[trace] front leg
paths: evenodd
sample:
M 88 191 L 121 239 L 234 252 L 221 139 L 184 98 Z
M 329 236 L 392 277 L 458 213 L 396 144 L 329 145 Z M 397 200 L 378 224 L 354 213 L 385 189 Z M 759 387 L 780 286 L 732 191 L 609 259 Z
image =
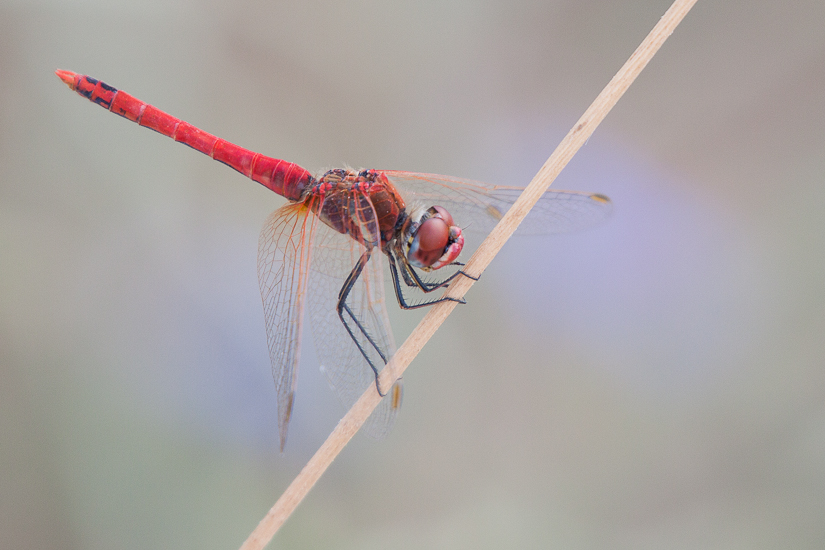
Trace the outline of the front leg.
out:
M 417 309 L 423 307 L 429 306 L 446 301 L 451 301 L 463 304 L 467 302 L 461 298 L 444 297 L 415 304 L 409 304 L 404 296 L 403 289 L 401 285 L 396 260 L 392 254 L 387 254 L 389 261 L 393 285 L 398 303 L 401 308 L 407 310 Z M 461 273 L 460 271 L 453 274 L 446 280 L 434 285 L 428 285 L 422 281 L 412 269 L 405 270 L 406 275 L 412 274 L 413 278 L 411 283 L 405 276 L 405 283 L 409 286 L 414 286 L 420 289 L 424 292 L 430 292 L 444 286 Z M 400 269 L 404 269 L 404 264 Z
M 417 273 L 412 267 L 405 266 L 408 274 L 413 281 L 414 284 L 408 286 L 415 286 L 422 290 L 423 292 L 428 293 L 448 285 L 452 280 L 461 275 L 465 276 L 475 281 L 479 279 L 466 274 L 463 270 L 459 270 L 440 282 L 434 283 L 428 283 L 422 280 Z M 464 265 L 456 263 L 451 265 Z

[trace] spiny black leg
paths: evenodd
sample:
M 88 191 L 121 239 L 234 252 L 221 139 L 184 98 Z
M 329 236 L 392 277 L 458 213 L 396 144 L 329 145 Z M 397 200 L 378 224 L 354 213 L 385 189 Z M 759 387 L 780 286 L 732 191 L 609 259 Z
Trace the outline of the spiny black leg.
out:
M 475 277 L 470 275 L 462 270 L 460 270 L 456 273 L 462 275 L 472 280 L 477 281 L 480 279 L 480 275 L 479 277 Z M 448 265 L 452 266 L 456 266 L 463 267 L 465 264 L 461 262 L 456 261 L 449 264 Z
M 404 296 L 399 277 L 394 257 L 388 254 L 391 273 L 395 292 L 399 305 L 402 309 L 409 310 L 415 309 L 432 305 L 446 301 L 453 301 L 462 304 L 467 302 L 461 298 L 444 297 L 430 301 L 412 305 L 408 304 Z M 420 281 L 414 271 L 410 270 L 415 276 L 416 282 Z M 429 291 L 420 288 L 426 292 Z
M 423 292 L 427 293 L 444 287 L 448 284 L 463 272 L 459 271 L 452 274 L 444 280 L 437 283 L 428 283 L 422 280 L 414 269 L 410 268 L 406 271 L 411 275 L 415 282 L 415 283 Z
M 345 310 L 349 317 L 358 328 L 361 333 L 375 350 L 386 364 L 387 358 L 372 338 L 367 332 L 346 303 L 346 301 L 354 285 L 370 258 L 371 252 L 371 248 L 363 253 L 359 260 L 344 283 L 340 292 L 337 307 L 339 318 L 355 344 L 373 371 L 375 376 L 376 390 L 382 398 L 387 394 L 381 392 L 378 378 L 379 372 L 350 327 L 343 314 Z
M 354 324 L 357 326 L 361 334 L 365 337 L 372 347 L 378 354 L 384 363 L 385 364 L 387 363 L 388 359 L 384 353 L 374 341 L 371 335 L 366 330 L 347 304 L 343 302 L 342 307 L 342 313 L 345 311 Z
M 339 308 L 339 317 L 364 358 L 373 371 L 375 380 L 376 390 L 381 397 L 385 397 L 386 393 L 381 391 L 379 380 L 379 371 L 372 361 L 367 355 L 361 345 L 356 339 L 352 331 L 347 323 L 343 318 L 341 310 Z M 370 343 L 380 356 L 386 365 L 387 359 L 373 341 L 371 337 L 366 333 L 361 324 L 355 317 L 348 305 L 344 304 L 343 308 Z

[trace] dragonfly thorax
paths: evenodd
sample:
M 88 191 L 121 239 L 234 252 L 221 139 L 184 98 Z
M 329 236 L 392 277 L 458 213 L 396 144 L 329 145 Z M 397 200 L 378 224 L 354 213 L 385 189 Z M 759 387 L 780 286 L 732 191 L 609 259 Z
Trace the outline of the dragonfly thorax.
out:
M 318 206 L 314 210 L 325 223 L 340 233 L 346 234 L 367 246 L 379 246 L 384 249 L 389 241 L 393 238 L 400 219 L 405 216 L 406 207 L 403 199 L 395 188 L 380 171 L 370 170 L 334 169 L 327 172 L 317 180 L 316 187 L 306 196 L 305 200 L 313 200 Z M 364 229 L 368 228 L 372 223 L 376 223 L 380 239 L 380 243 L 364 234 Z M 322 201 L 314 201 L 319 197 L 323 197 Z

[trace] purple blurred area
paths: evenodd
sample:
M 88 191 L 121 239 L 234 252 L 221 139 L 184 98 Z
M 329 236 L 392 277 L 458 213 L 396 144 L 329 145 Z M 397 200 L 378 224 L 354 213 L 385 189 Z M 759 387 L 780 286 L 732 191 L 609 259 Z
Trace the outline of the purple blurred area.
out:
M 668 2 L 532 1 L 471 3 L 135 2 L 0 0 L 0 493 L 0 548 L 237 548 L 340 419 L 342 411 L 320 372 L 307 337 L 286 454 L 278 454 L 276 406 L 256 275 L 257 236 L 266 216 L 284 200 L 213 161 L 101 110 L 68 91 L 52 72 L 58 68 L 89 74 L 225 139 L 318 171 L 342 165 L 439 173 L 505 185 L 526 185 L 574 122 L 668 8 Z M 608 194 L 615 204 L 607 223 L 575 235 L 513 238 L 405 374 L 405 402 L 394 430 L 384 442 L 355 437 L 277 536 L 272 548 L 822 548 L 825 544 L 825 229 L 825 103 L 825 3 L 699 2 L 553 186 Z M 391 306 L 390 317 L 400 343 L 422 317 Z

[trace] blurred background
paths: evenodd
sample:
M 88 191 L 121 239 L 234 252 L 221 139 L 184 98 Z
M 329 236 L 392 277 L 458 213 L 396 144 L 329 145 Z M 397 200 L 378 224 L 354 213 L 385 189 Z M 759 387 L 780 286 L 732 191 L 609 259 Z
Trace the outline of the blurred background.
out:
M 257 237 L 266 216 L 284 200 L 210 159 L 97 108 L 71 92 L 52 73 L 59 68 L 92 75 L 228 140 L 318 171 L 342 165 L 440 173 L 506 185 L 526 185 L 566 132 L 664 13 L 670 0 L 407 2 L 0 0 L 0 545 L 4 548 L 237 548 L 336 424 L 343 411 L 321 375 L 308 337 L 286 453 L 279 455 L 275 403 L 256 273 Z M 608 222 L 578 235 L 513 238 L 406 373 L 405 402 L 394 431 L 381 443 L 357 435 L 273 541 L 271 548 L 822 548 L 825 544 L 825 217 L 821 216 L 825 189 L 825 3 L 815 0 L 787 3 L 701 0 L 553 186 L 609 194 L 616 206 Z M 389 299 L 396 340 L 402 342 L 423 315 L 399 311 Z

